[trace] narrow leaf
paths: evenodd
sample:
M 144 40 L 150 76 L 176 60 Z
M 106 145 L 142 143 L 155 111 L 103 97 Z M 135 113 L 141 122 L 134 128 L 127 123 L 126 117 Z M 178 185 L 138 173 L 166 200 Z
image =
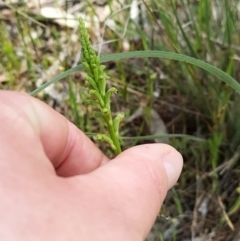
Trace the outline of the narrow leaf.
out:
M 149 50 L 147 51 L 137 51 L 120 53 L 107 55 L 101 57 L 101 63 L 105 62 L 131 58 L 150 58 L 148 57 L 157 58 L 162 58 L 176 60 L 182 62 L 188 63 L 194 65 L 203 69 L 215 76 L 221 80 L 226 83 L 238 93 L 240 94 L 240 84 L 234 79 L 229 75 L 221 70 L 203 61 L 184 55 L 171 52 L 157 51 L 153 50 L 153 51 Z M 83 65 L 82 64 L 66 71 L 55 77 L 32 92 L 31 95 L 35 95 L 45 88 L 52 84 L 69 75 L 75 72 L 83 69 Z
M 90 90 L 89 93 L 91 95 L 97 99 L 100 104 L 101 107 L 104 107 L 104 102 L 101 96 L 97 90 Z
M 124 117 L 125 116 L 121 113 L 117 115 L 113 121 L 113 124 L 115 132 L 118 134 L 119 131 L 119 127 L 120 123 Z
M 97 140 L 101 140 L 105 141 L 110 145 L 113 150 L 116 150 L 116 148 L 111 138 L 108 136 L 104 134 L 99 134 L 97 135 L 96 135 L 95 139 Z
M 105 103 L 108 109 L 110 109 L 110 107 L 111 97 L 112 93 L 117 93 L 117 89 L 115 87 L 111 87 L 110 90 L 109 88 L 105 96 Z

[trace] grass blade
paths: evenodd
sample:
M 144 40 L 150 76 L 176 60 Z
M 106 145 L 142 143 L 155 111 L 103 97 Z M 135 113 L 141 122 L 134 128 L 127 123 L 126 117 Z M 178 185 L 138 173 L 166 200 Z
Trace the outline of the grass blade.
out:
M 233 88 L 236 92 L 240 94 L 240 84 L 234 79 L 229 75 L 216 67 L 205 62 L 188 56 L 176 53 L 171 52 L 157 51 L 152 51 L 148 50 L 146 51 L 140 51 L 126 52 L 113 54 L 102 56 L 101 57 L 100 61 L 103 62 L 114 61 L 123 59 L 134 58 L 161 58 L 175 60 L 182 62 L 188 63 L 203 69 L 210 73 L 224 82 Z M 33 96 L 35 95 L 48 86 L 73 73 L 80 70 L 83 70 L 83 65 L 81 64 L 69 70 L 68 70 L 53 78 L 32 92 L 31 93 L 32 97 Z

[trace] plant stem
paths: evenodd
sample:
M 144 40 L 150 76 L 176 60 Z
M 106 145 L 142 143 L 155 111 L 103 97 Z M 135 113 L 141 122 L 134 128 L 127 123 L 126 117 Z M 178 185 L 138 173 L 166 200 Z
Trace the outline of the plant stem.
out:
M 121 148 L 119 140 L 119 126 L 120 122 L 124 115 L 119 114 L 113 119 L 111 111 L 111 107 L 110 105 L 111 99 L 111 95 L 117 92 L 117 89 L 113 87 L 107 90 L 106 89 L 106 83 L 109 78 L 104 71 L 105 67 L 100 64 L 100 58 L 96 54 L 92 47 L 89 37 L 88 33 L 85 27 L 84 21 L 80 18 L 80 31 L 81 35 L 82 55 L 82 62 L 85 68 L 88 75 L 84 78 L 89 82 L 90 95 L 94 98 L 90 101 L 96 108 L 100 110 L 100 112 L 98 112 L 98 116 L 104 121 L 108 131 L 109 135 L 99 134 L 95 137 L 98 139 L 107 141 L 117 155 L 121 152 Z
M 105 117 L 107 127 L 110 137 L 112 140 L 114 144 L 115 148 L 115 150 L 114 150 L 116 155 L 120 154 L 121 152 L 121 148 L 119 140 L 119 136 L 114 129 L 112 118 L 112 115 L 110 119 L 108 118 L 110 117 L 106 118 Z

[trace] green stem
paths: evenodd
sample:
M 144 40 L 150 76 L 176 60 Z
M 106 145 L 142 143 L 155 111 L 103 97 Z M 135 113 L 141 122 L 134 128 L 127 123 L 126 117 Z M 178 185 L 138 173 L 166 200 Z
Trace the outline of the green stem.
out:
M 112 118 L 112 117 L 111 115 L 109 119 L 109 116 L 105 116 L 105 119 L 108 131 L 111 138 L 113 142 L 116 149 L 114 150 L 116 155 L 120 154 L 121 152 L 121 148 L 119 140 L 119 136 L 116 133 L 114 129 Z

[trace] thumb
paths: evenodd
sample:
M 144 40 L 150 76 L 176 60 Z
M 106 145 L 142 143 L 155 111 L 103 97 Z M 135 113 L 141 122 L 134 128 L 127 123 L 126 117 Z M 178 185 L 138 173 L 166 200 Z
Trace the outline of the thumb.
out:
M 125 195 L 125 200 L 129 200 L 128 205 L 125 206 L 124 212 L 128 214 L 132 220 L 131 226 L 145 238 L 152 226 L 159 212 L 168 190 L 176 183 L 180 175 L 182 169 L 183 161 L 181 154 L 172 147 L 165 144 L 148 144 L 134 147 L 124 152 L 114 159 L 111 163 L 114 169 L 118 166 L 117 171 L 114 176 L 117 181 L 122 183 L 123 192 L 122 195 Z
M 169 188 L 173 186 L 179 177 L 183 163 L 182 156 L 171 146 L 164 144 L 147 144 L 134 147 L 127 150 L 105 165 L 97 169 L 91 173 L 85 176 L 85 180 L 88 186 L 91 190 L 98 190 L 92 198 L 96 200 L 104 200 L 104 202 L 93 202 L 92 211 L 95 209 L 95 214 L 101 209 L 105 215 L 101 215 L 102 225 L 104 221 L 107 224 L 111 223 L 114 227 L 111 234 L 116 238 L 119 233 L 126 233 L 126 229 L 129 233 L 129 239 L 124 240 L 143 240 L 150 230 L 158 214 L 163 201 Z M 114 228 L 116 232 L 114 235 Z M 98 217 L 94 216 L 94 219 Z

